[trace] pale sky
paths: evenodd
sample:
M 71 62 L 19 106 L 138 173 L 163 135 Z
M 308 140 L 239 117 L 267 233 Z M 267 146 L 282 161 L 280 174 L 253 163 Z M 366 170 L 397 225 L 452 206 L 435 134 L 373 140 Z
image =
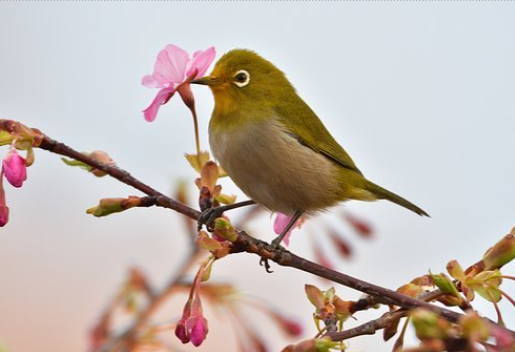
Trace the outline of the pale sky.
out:
M 389 202 L 363 203 L 349 202 L 347 208 L 375 225 L 375 240 L 363 241 L 341 226 L 356 251 L 352 261 L 334 260 L 341 271 L 393 289 L 426 272 L 443 272 L 448 261 L 455 258 L 467 267 L 515 225 L 515 163 L 513 158 L 515 122 L 515 3 L 503 2 L 313 2 L 92 2 L 0 2 L 0 118 L 17 119 L 83 151 L 106 150 L 121 167 L 163 192 L 169 192 L 179 177 L 194 178 L 182 154 L 194 151 L 191 120 L 187 109 L 176 99 L 163 108 L 154 124 L 145 123 L 140 112 L 157 93 L 140 85 L 141 76 L 151 73 L 157 52 L 171 42 L 191 52 L 215 45 L 219 56 L 234 47 L 255 50 L 281 68 L 368 178 L 409 199 L 430 213 L 432 218 L 421 218 Z M 21 190 L 6 186 L 11 222 L 0 230 L 0 313 L 0 344 L 12 351 L 60 352 L 85 351 L 87 331 L 123 279 L 128 265 L 139 265 L 161 286 L 184 252 L 185 241 L 179 217 L 163 209 L 137 209 L 97 220 L 84 212 L 103 197 L 121 197 L 140 193 L 108 178 L 97 179 L 80 170 L 64 166 L 58 157 L 37 149 L 36 162 L 28 171 L 29 179 Z M 265 298 L 303 320 L 311 333 L 311 308 L 302 290 L 305 283 L 328 285 L 310 276 L 275 266 L 275 273 L 266 275 L 255 256 L 238 254 L 216 264 L 212 279 L 235 282 L 242 291 Z M 326 221 L 338 225 L 338 211 L 334 209 L 293 235 L 291 250 L 301 255 L 312 256 L 305 233 Z M 207 148 L 207 125 L 212 105 L 211 93 L 203 87 L 194 87 L 200 118 L 203 148 Z M 386 347 L 379 335 L 349 340 L 352 351 L 390 351 L 391 343 Z M 254 324 L 271 340 L 271 351 L 277 351 L 288 342 L 257 318 Z M 212 330 L 202 351 L 212 351 L 225 337 L 217 328 L 217 317 L 210 315 Z M 272 238 L 270 218 L 265 215 L 248 230 Z M 357 299 L 358 293 L 336 285 L 337 292 L 346 299 Z M 494 318 L 493 309 L 479 298 L 474 306 Z M 171 320 L 180 314 L 180 300 L 163 315 Z M 511 308 L 503 302 L 508 325 L 515 323 Z M 380 313 L 356 314 L 359 324 Z M 243 197 L 229 181 L 223 181 L 226 189 Z M 515 266 L 504 269 L 513 274 Z M 513 285 L 504 288 L 513 293 Z

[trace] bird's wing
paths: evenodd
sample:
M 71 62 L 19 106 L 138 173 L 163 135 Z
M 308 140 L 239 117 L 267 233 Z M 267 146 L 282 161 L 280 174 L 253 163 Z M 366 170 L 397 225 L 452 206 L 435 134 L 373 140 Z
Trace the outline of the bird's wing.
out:
M 360 174 L 362 174 L 346 151 L 342 148 L 325 127 L 318 117 L 307 104 L 302 101 L 299 96 L 295 101 L 285 102 L 275 107 L 279 120 L 286 128 L 288 133 L 295 137 L 299 142 L 317 152 L 322 154 L 332 161 L 343 167 L 354 171 Z

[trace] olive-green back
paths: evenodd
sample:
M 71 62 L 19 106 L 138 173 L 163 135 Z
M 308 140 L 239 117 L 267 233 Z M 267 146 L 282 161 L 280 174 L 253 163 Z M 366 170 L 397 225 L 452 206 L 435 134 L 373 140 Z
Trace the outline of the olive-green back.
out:
M 320 153 L 341 166 L 356 172 L 362 174 L 346 151 L 344 150 L 332 136 L 311 108 L 296 94 L 291 94 L 285 95 L 279 104 L 274 107 L 281 121 L 301 143 Z

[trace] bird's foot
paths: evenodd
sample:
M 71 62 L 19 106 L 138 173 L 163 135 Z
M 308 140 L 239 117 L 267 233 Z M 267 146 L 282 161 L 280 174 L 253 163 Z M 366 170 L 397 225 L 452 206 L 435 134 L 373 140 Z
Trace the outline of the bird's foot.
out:
M 213 224 L 216 218 L 221 217 L 224 211 L 225 210 L 221 207 L 218 207 L 214 208 L 209 208 L 202 211 L 198 219 L 198 224 L 197 228 L 199 232 L 201 230 L 203 225 L 206 225 L 207 230 L 211 232 L 214 231 Z
M 286 251 L 286 249 L 282 246 L 280 244 L 282 240 L 281 236 L 279 236 L 273 240 L 270 245 L 266 246 L 265 248 L 269 250 L 276 251 Z M 260 266 L 264 266 L 267 273 L 271 273 L 274 272 L 270 269 L 271 267 L 268 258 L 262 257 L 261 256 L 260 263 L 259 261 Z
M 267 258 L 261 257 L 259 263 L 260 266 L 264 266 L 266 272 L 269 273 L 273 273 L 273 270 L 272 272 L 271 267 Z

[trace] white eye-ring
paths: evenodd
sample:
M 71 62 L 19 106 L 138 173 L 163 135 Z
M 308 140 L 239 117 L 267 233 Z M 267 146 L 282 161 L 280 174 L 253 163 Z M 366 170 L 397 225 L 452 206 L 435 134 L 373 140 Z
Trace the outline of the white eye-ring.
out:
M 239 87 L 242 87 L 247 86 L 250 80 L 250 74 L 245 70 L 239 70 L 234 76 L 234 81 L 233 83 Z

